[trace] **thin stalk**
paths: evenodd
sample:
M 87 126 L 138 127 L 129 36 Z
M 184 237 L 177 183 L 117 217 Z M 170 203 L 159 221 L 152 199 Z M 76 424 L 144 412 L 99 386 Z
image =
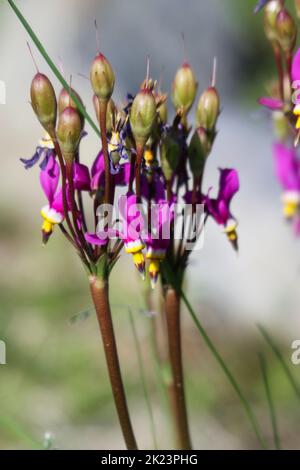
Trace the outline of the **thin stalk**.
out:
M 145 370 L 142 357 L 142 354 L 138 337 L 133 316 L 131 309 L 129 309 L 129 315 L 130 323 L 132 331 L 135 347 L 137 354 L 139 368 L 142 386 L 148 412 L 150 420 L 151 431 L 153 440 L 154 448 L 156 451 L 158 449 L 158 445 L 156 436 L 156 432 L 154 419 L 152 407 L 150 397 L 148 391 L 144 370 Z
M 245 411 L 254 432 L 262 448 L 266 449 L 267 447 L 259 426 L 255 416 L 249 403 L 236 380 L 210 338 L 198 318 L 185 294 L 179 285 L 169 265 L 165 262 L 163 266 L 164 272 L 166 277 L 172 285 L 176 286 L 177 291 L 187 308 L 199 332 L 200 333 L 209 349 L 221 367 L 227 378 L 237 394 Z
M 95 276 L 90 276 L 89 279 L 92 298 L 94 303 L 102 337 L 111 386 L 120 423 L 124 439 L 128 450 L 137 450 L 137 445 L 133 431 L 129 414 L 121 373 L 115 337 L 109 302 L 108 289 L 108 282 Z
M 176 428 L 178 449 L 189 450 L 192 448 L 189 430 L 187 413 L 185 397 L 182 360 L 181 336 L 180 319 L 180 299 L 174 288 L 167 288 L 165 295 L 165 307 L 167 324 L 169 352 L 173 380 L 175 424 Z
M 279 450 L 281 449 L 279 436 L 276 416 L 274 404 L 272 398 L 269 381 L 268 377 L 267 366 L 265 358 L 263 354 L 259 354 L 259 358 L 262 375 L 265 389 L 267 398 L 271 421 L 273 433 L 275 447 L 278 451 Z
M 275 43 L 273 46 L 273 50 L 276 64 L 277 68 L 279 83 L 279 89 L 280 97 L 281 101 L 284 101 L 284 74 L 282 60 L 281 50 L 278 44 Z
M 262 325 L 258 324 L 257 326 L 260 332 L 267 343 L 270 347 L 282 366 L 283 369 L 287 378 L 291 385 L 298 399 L 300 399 L 300 389 L 298 384 L 292 374 L 281 353 L 279 349 L 272 338 L 269 334 L 268 332 Z
M 106 204 L 110 204 L 111 194 L 111 183 L 110 162 L 108 148 L 107 138 L 106 131 L 106 123 L 107 105 L 107 101 L 99 101 L 99 119 L 101 136 L 103 155 L 104 155 L 105 169 L 105 182 L 104 201 Z
M 137 151 L 135 165 L 135 179 L 136 195 L 138 199 L 138 201 L 141 197 L 141 185 L 140 181 L 141 175 L 141 167 L 143 154 L 144 150 L 144 146 L 140 144 L 137 144 L 136 151 Z

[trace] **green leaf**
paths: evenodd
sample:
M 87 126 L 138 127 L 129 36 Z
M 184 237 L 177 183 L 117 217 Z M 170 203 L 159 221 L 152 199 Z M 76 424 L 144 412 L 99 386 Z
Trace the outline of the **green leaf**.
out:
M 99 137 L 100 133 L 98 127 L 90 116 L 87 112 L 82 104 L 78 98 L 70 89 L 70 87 L 46 51 L 44 47 L 34 32 L 31 27 L 15 4 L 13 0 L 7 0 L 9 4 L 13 10 L 28 33 L 34 43 L 59 81 L 63 87 L 70 95 L 72 99 L 76 105 L 81 114 L 85 117 L 87 121 Z

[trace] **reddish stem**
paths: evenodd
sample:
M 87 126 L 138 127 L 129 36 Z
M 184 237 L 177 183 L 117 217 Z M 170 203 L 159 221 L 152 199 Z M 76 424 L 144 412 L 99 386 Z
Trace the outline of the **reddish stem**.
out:
M 103 155 L 104 155 L 105 169 L 105 183 L 104 202 L 108 204 L 110 202 L 111 192 L 111 184 L 110 163 L 106 131 L 106 123 L 107 105 L 107 101 L 99 101 L 99 119 L 101 136 Z
M 128 450 L 136 450 L 137 446 L 130 419 L 121 373 L 117 349 L 110 309 L 108 291 L 108 285 L 107 281 L 100 279 L 95 276 L 90 276 L 90 287 L 92 296 L 96 311 L 98 322 L 100 327 L 109 375 L 113 394 L 118 415 L 125 442 Z

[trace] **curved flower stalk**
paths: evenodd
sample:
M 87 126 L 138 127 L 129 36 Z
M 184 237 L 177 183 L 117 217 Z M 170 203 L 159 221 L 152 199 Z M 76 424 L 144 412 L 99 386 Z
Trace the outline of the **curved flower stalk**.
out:
M 269 110 L 274 125 L 274 140 L 273 149 L 275 173 L 282 190 L 283 215 L 287 221 L 291 223 L 295 235 L 299 237 L 300 233 L 299 164 L 300 115 L 300 102 L 299 98 L 300 86 L 300 49 L 295 51 L 297 32 L 297 26 L 292 14 L 286 7 L 283 0 L 274 0 L 267 2 L 260 2 L 258 10 L 264 8 L 264 23 L 266 35 L 271 44 L 275 58 L 277 70 L 277 79 L 269 82 L 269 96 L 260 98 L 259 103 Z M 296 15 L 299 16 L 299 1 L 295 0 Z

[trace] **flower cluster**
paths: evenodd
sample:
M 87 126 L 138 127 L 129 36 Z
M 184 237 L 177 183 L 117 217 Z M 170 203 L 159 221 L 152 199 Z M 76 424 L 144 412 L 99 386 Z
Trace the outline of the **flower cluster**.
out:
M 296 23 L 292 15 L 285 6 L 285 0 L 261 0 L 256 7 L 255 13 L 264 8 L 264 27 L 266 36 L 271 44 L 277 69 L 277 79 L 269 82 L 268 89 L 269 95 L 259 99 L 259 103 L 270 111 L 274 126 L 275 140 L 273 150 L 276 176 L 283 191 L 282 197 L 284 218 L 292 223 L 295 235 L 300 236 L 300 156 L 298 148 L 300 136 L 300 101 L 299 97 L 300 85 L 300 49 L 295 51 L 297 32 Z M 295 7 L 298 18 L 300 16 L 300 0 L 295 0 Z
M 171 98 L 175 111 L 173 121 L 168 122 L 167 95 L 161 92 L 156 83 L 147 75 L 136 95 L 128 95 L 126 106 L 118 107 L 112 99 L 115 82 L 114 70 L 103 54 L 98 54 L 93 61 L 90 72 L 94 106 L 99 126 L 102 146 L 90 168 L 83 164 L 80 148 L 81 139 L 85 136 L 85 109 L 78 93 L 72 88 L 62 89 L 57 99 L 51 82 L 46 76 L 38 72 L 31 83 L 31 101 L 33 109 L 46 133 L 40 142 L 33 157 L 21 160 L 27 170 L 39 162 L 40 182 L 48 203 L 40 210 L 43 219 L 42 234 L 43 242 L 47 243 L 56 225 L 76 249 L 89 273 L 107 277 L 124 246 L 126 252 L 132 255 L 134 264 L 144 279 L 147 269 L 153 288 L 158 280 L 161 262 L 167 258 L 173 268 L 183 272 L 186 266 L 189 254 L 187 247 L 188 236 L 183 234 L 181 240 L 175 241 L 175 205 L 179 203 L 190 204 L 192 208 L 191 227 L 197 205 L 203 204 L 205 213 L 204 225 L 209 217 L 222 227 L 233 247 L 237 250 L 238 244 L 236 229 L 237 223 L 230 210 L 231 199 L 239 189 L 238 173 L 233 169 L 220 169 L 219 189 L 213 198 L 211 187 L 206 194 L 203 190 L 204 169 L 216 137 L 216 126 L 220 110 L 220 100 L 216 85 L 216 62 L 214 68 L 211 84 L 201 95 L 196 106 L 196 125 L 194 131 L 188 120 L 190 110 L 196 98 L 198 86 L 193 69 L 186 61 L 177 71 L 172 84 Z M 115 229 L 111 220 L 107 219 L 103 226 L 104 215 L 102 207 L 118 203 L 122 221 L 122 228 Z M 140 203 L 145 207 L 146 221 L 131 231 Z M 83 192 L 91 198 L 94 227 L 88 227 L 91 219 L 83 202 Z M 166 225 L 170 227 L 169 236 L 165 237 Z M 154 209 L 156 224 L 151 223 Z M 193 237 L 199 237 L 202 228 Z

